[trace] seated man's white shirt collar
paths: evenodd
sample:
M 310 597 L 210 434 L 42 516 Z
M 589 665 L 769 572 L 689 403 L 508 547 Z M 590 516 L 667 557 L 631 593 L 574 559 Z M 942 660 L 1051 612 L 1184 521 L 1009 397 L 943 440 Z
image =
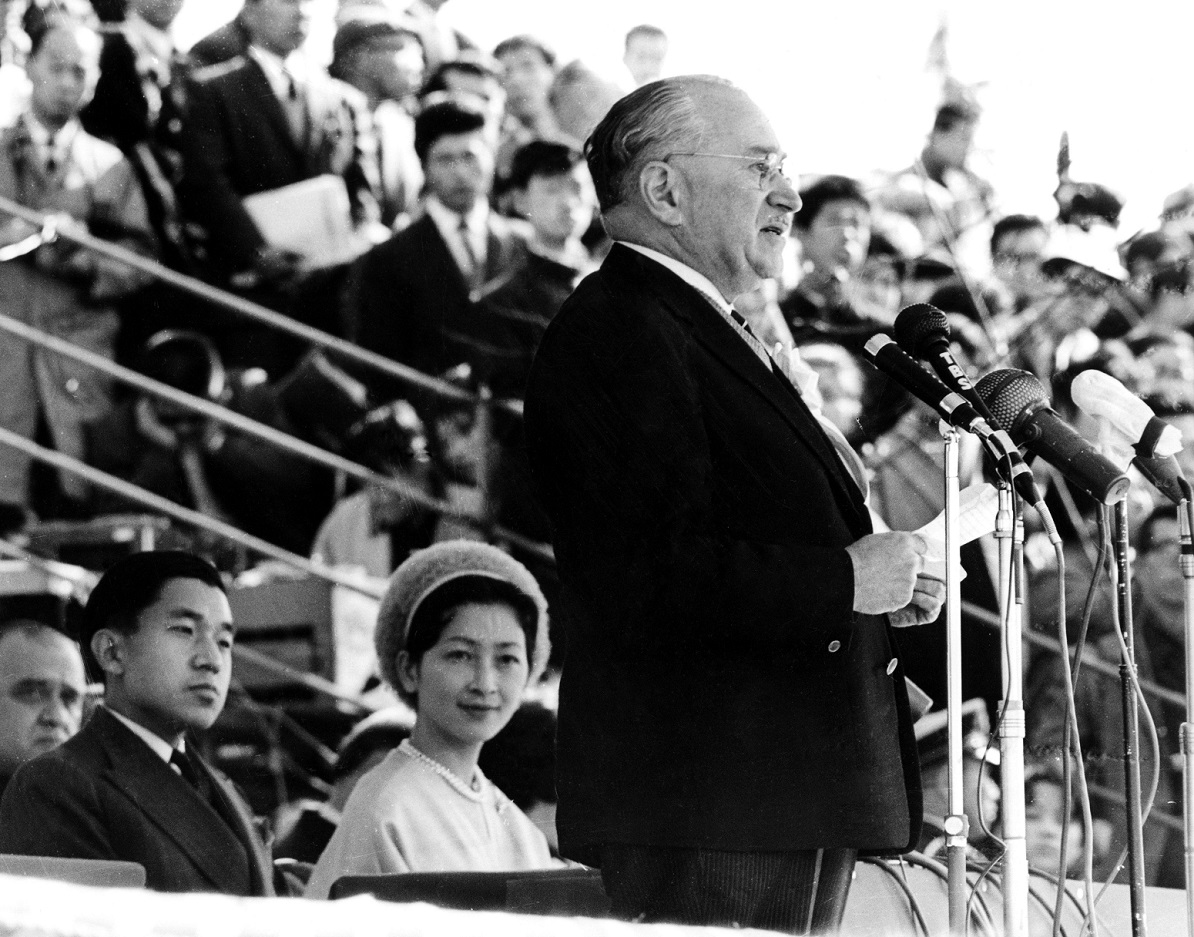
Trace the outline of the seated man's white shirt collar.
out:
M 430 216 L 461 270 L 466 272 L 472 264 L 464 251 L 460 228 L 461 214 L 449 209 L 435 195 L 429 195 L 424 202 L 425 211 Z M 483 267 L 486 259 L 487 223 L 489 209 L 485 199 L 479 198 L 464 216 L 469 236 L 469 248 L 477 264 Z
M 728 316 L 733 306 L 721 294 L 708 278 L 686 264 L 650 248 L 624 241 L 616 242 L 642 254 L 662 265 L 703 294 Z
M 164 761 L 168 763 L 174 750 L 172 745 L 154 733 L 139 724 L 109 708 L 109 713 L 121 722 L 148 745 L 152 751 Z M 178 748 L 181 751 L 185 751 L 185 741 L 181 741 Z

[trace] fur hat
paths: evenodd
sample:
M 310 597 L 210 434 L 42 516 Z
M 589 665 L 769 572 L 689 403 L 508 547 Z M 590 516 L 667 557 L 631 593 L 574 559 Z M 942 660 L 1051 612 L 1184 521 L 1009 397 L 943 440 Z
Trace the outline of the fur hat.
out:
M 550 652 L 546 599 L 533 576 L 522 564 L 498 548 L 479 541 L 453 540 L 439 543 L 415 552 L 397 568 L 390 578 L 380 605 L 374 639 L 381 675 L 393 687 L 401 693 L 397 667 L 397 655 L 405 649 L 411 622 L 421 603 L 433 592 L 448 582 L 466 576 L 482 576 L 507 583 L 532 600 L 538 612 L 533 653 L 529 665 L 528 684 L 538 680 L 545 670 Z

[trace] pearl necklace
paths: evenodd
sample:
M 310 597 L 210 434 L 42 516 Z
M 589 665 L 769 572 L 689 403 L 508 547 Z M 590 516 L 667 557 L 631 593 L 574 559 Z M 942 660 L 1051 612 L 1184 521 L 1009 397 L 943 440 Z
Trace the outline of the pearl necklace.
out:
M 444 779 L 457 792 L 471 800 L 479 802 L 483 799 L 480 771 L 476 771 L 474 778 L 475 787 L 467 783 L 451 770 L 415 747 L 408 739 L 404 739 L 399 745 L 398 750 L 409 757 L 422 764 Z

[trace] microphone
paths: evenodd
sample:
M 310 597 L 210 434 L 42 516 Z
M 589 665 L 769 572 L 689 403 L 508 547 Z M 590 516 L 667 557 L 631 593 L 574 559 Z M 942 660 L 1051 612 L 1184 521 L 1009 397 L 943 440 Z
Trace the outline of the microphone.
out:
M 982 419 L 974 407 L 939 381 L 933 374 L 903 351 L 891 338 L 882 333 L 877 333 L 869 339 L 863 349 L 872 362 L 920 400 L 934 409 L 945 422 L 960 429 L 971 431 L 974 421 Z
M 1071 383 L 1071 395 L 1076 405 L 1087 414 L 1096 418 L 1103 418 L 1124 435 L 1135 449 L 1139 457 L 1172 456 L 1182 450 L 1182 435 L 1180 430 L 1156 417 L 1152 409 L 1114 377 L 1096 370 L 1086 370 L 1076 376 Z
M 1146 480 L 1150 482 L 1157 490 L 1175 504 L 1180 505 L 1183 500 L 1190 500 L 1190 487 L 1176 458 L 1172 455 L 1149 457 L 1137 456 L 1132 463 Z
M 1024 462 L 1010 436 L 1002 430 L 994 429 L 971 404 L 947 387 L 922 365 L 906 353 L 887 335 L 878 332 L 864 345 L 864 351 L 873 363 L 916 397 L 934 409 L 948 425 L 977 434 L 1001 474 L 1029 504 L 1038 505 L 1042 497 L 1035 485 L 1031 471 Z M 1006 469 L 1010 462 L 1010 479 Z
M 1073 484 L 1101 503 L 1112 504 L 1125 499 L 1130 484 L 1129 479 L 1092 444 L 1061 419 L 1051 407 L 1040 381 L 1031 373 L 1014 368 L 990 372 L 977 383 L 976 391 L 1003 424 L 1009 426 L 1012 437 L 1057 469 Z
M 953 356 L 950 346 L 950 327 L 946 316 L 942 311 L 927 303 L 917 303 L 904 308 L 898 315 L 894 324 L 894 333 L 900 347 L 909 354 L 928 363 L 946 385 L 960 394 L 994 427 L 1003 428 L 989 410 L 966 373 Z

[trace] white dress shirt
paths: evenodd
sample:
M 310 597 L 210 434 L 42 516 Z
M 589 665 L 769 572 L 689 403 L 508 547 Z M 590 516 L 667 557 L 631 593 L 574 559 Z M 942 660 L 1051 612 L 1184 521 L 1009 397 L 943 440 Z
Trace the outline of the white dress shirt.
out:
M 147 744 L 151 750 L 165 762 L 169 763 L 175 747 L 159 736 L 137 723 L 106 706 L 108 712 L 127 727 L 131 731 Z M 185 741 L 181 739 L 177 749 L 185 753 Z

